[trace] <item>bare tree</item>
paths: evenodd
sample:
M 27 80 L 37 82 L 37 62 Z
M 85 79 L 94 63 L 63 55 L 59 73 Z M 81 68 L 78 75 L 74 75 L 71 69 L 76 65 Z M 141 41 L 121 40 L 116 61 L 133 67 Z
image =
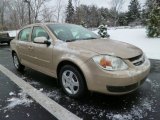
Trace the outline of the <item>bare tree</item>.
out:
M 65 3 L 64 5 L 62 0 L 55 0 L 55 5 L 50 8 L 48 6 L 44 5 L 43 9 L 41 10 L 42 14 L 42 20 L 40 21 L 48 21 L 61 22 L 59 21 L 63 19 L 63 15 L 64 13 L 63 12 L 65 7 Z
M 27 5 L 25 4 L 23 0 L 13 0 L 12 2 L 11 0 L 8 6 L 8 7 L 10 11 L 10 15 L 9 13 L 11 20 L 12 18 L 12 22 L 15 22 L 12 24 L 16 24 L 16 28 L 17 26 L 18 28 L 23 26 L 27 24 L 28 19 L 27 18 L 27 13 L 26 8 L 27 10 Z
M 74 7 L 76 15 L 74 15 L 74 21 L 77 22 L 81 19 L 80 18 L 79 14 L 80 16 L 79 12 L 80 0 L 73 0 L 74 3 Z M 80 22 L 79 21 L 79 23 L 80 23 Z
M 44 7 L 44 4 L 50 0 L 30 0 L 30 7 L 31 11 L 32 15 L 31 13 L 32 22 L 34 22 L 35 23 L 38 19 L 38 17 L 40 13 L 41 11 L 42 13 L 41 9 L 42 11 L 42 7 Z
M 45 6 L 43 10 L 42 11 L 42 15 L 41 13 L 42 19 L 41 21 L 46 22 L 53 22 L 54 21 L 53 17 L 55 17 L 55 15 L 56 11 L 54 9 L 50 8 L 49 8 Z
M 57 15 L 57 22 L 59 22 L 60 18 L 60 14 L 62 10 L 62 6 L 63 8 L 62 4 L 62 0 L 58 0 L 56 1 L 57 3 L 56 7 Z
M 61 13 L 61 17 L 60 21 L 61 23 L 65 23 L 66 15 L 66 9 L 67 5 L 63 5 L 63 7 Z
M 125 2 L 125 0 L 112 0 L 111 3 L 111 7 L 112 5 L 111 10 L 111 14 L 114 19 L 114 26 L 116 26 L 119 19 L 119 13 L 121 10 Z
M 5 0 L 1 0 L 0 3 L 0 17 L 1 27 L 2 31 L 4 27 L 4 16 L 7 5 L 7 2 L 9 1 Z

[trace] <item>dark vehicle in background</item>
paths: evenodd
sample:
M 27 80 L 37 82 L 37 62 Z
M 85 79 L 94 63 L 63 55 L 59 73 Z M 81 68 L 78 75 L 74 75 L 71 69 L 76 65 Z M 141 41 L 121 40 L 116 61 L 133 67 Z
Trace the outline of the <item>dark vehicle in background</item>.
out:
M 9 46 L 12 39 L 13 41 L 14 37 L 10 37 L 9 34 L 10 33 L 5 32 L 1 32 L 0 35 L 0 43 L 7 43 Z

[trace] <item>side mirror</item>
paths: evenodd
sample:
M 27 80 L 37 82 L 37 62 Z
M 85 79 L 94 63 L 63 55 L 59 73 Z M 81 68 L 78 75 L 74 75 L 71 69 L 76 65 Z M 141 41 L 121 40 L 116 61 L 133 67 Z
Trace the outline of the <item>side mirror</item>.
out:
M 37 37 L 34 39 L 34 43 L 45 44 L 48 46 L 52 43 L 46 39 L 48 38 L 44 37 Z

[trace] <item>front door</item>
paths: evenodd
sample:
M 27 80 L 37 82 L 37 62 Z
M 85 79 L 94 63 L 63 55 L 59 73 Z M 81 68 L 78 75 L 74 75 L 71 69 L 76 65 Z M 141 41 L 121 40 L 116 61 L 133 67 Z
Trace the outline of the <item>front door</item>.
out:
M 34 57 L 33 62 L 37 70 L 47 73 L 51 75 L 53 73 L 52 68 L 52 64 L 53 62 L 52 57 L 52 53 L 53 49 L 51 48 L 53 48 L 52 44 L 49 46 L 48 46 L 45 44 L 34 43 L 34 39 L 37 37 L 46 37 L 48 41 L 50 39 L 48 34 L 44 28 L 40 26 L 36 26 L 34 27 L 33 28 L 33 29 L 31 37 L 32 42 L 32 46 L 34 50 Z

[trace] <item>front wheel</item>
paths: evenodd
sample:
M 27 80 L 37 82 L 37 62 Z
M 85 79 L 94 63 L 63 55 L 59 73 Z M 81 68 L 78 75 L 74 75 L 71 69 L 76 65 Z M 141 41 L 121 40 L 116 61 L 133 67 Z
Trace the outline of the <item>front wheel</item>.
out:
M 14 65 L 18 71 L 23 71 L 25 67 L 25 66 L 22 65 L 19 61 L 18 57 L 16 53 L 13 53 L 13 61 Z
M 82 75 L 76 67 L 69 65 L 65 65 L 60 71 L 59 75 L 60 83 L 64 92 L 69 96 L 73 98 L 79 98 L 83 96 L 86 89 L 85 83 Z

